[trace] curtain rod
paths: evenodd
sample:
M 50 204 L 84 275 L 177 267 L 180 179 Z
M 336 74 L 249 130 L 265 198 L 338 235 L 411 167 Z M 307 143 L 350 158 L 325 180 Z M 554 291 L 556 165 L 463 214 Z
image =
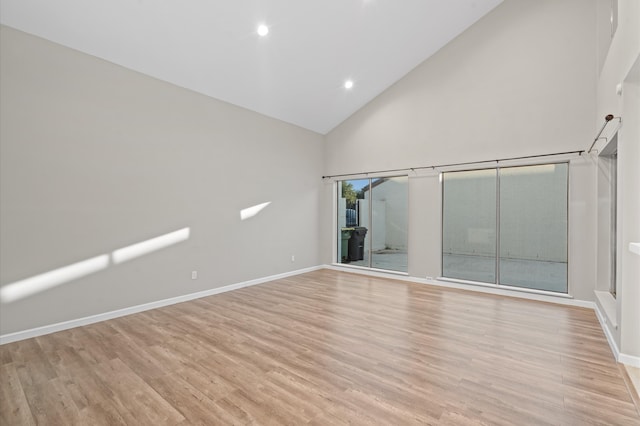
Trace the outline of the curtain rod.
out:
M 589 154 L 590 154 L 594 146 L 599 139 L 601 139 L 601 135 L 608 123 L 614 119 L 618 119 L 618 122 L 621 123 L 621 117 L 615 117 L 613 116 L 615 115 L 609 114 L 604 117 L 605 121 L 603 125 L 591 145 L 587 152 Z M 607 140 L 606 136 L 604 139 Z
M 505 158 L 492 160 L 476 161 L 456 163 L 436 165 L 415 167 L 396 169 L 392 169 L 376 171 L 330 175 L 322 176 L 322 179 L 328 179 L 338 177 L 358 176 L 365 175 L 382 173 L 386 173 L 407 171 L 412 171 L 424 169 L 432 169 L 459 166 L 471 165 L 495 162 L 496 163 L 507 161 L 538 158 L 562 155 L 576 154 L 580 155 L 586 151 L 580 150 L 578 151 L 571 151 L 555 153 L 543 154 L 526 156 Z

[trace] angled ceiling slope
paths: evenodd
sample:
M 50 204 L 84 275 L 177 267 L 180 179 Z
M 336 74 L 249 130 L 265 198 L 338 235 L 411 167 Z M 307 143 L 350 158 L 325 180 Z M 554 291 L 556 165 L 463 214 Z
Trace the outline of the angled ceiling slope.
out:
M 328 132 L 458 35 L 499 4 L 502 0 L 337 0 L 310 1 L 290 0 L 135 0 L 1 0 L 0 19 L 3 24 L 177 85 L 323 134 Z M 262 38 L 256 33 L 259 24 L 267 24 L 270 33 Z M 353 81 L 352 89 L 345 89 L 344 84 L 348 79 Z

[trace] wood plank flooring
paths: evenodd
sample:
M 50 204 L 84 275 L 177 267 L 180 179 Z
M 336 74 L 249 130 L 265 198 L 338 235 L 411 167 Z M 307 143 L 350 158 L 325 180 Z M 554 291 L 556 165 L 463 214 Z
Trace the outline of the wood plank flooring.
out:
M 5 425 L 45 424 L 50 425 L 186 425 L 190 424 L 229 425 L 261 424 L 268 425 L 415 425 L 640 425 L 640 417 L 592 310 L 415 284 L 334 271 L 323 270 L 66 331 L 0 346 L 0 424 Z

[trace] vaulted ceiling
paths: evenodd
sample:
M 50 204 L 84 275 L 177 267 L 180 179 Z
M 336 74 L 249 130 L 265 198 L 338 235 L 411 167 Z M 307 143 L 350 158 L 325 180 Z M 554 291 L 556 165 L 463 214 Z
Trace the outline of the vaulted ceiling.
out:
M 0 4 L 0 21 L 4 24 L 168 82 L 322 134 L 327 133 L 498 5 L 502 0 L 158 0 L 3 0 Z M 268 34 L 264 36 L 258 34 L 259 25 L 267 26 Z M 346 81 L 352 81 L 353 87 L 345 88 Z

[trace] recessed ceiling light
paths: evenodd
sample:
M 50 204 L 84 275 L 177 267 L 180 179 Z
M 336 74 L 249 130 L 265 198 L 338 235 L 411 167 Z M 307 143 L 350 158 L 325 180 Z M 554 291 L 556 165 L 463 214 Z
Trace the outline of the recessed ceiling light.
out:
M 269 32 L 269 27 L 263 24 L 262 24 L 258 26 L 257 31 L 258 35 L 262 37 L 266 36 Z
M 346 82 L 345 80 L 344 86 L 346 89 L 350 89 L 352 88 L 354 84 L 352 80 L 347 80 Z

